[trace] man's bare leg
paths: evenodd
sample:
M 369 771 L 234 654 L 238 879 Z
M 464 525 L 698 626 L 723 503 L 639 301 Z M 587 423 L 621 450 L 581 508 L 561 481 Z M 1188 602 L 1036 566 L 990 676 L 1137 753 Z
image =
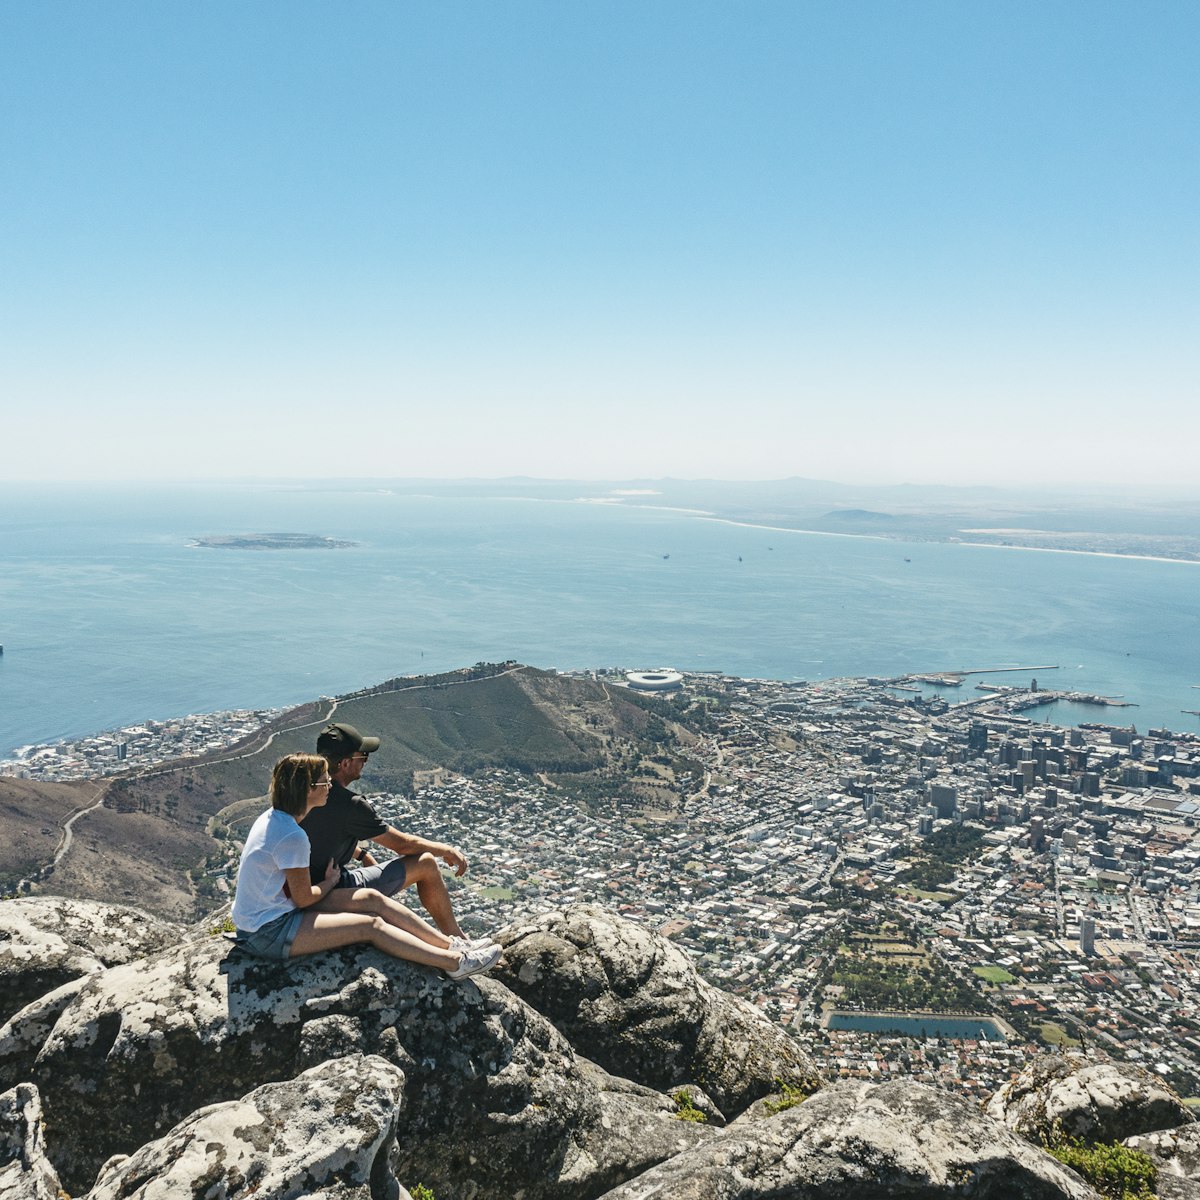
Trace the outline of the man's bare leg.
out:
M 454 915 L 449 894 L 437 860 L 432 853 L 426 852 L 419 855 L 407 856 L 402 860 L 406 870 L 405 887 L 415 883 L 420 901 L 440 931 L 447 936 L 465 937 Z

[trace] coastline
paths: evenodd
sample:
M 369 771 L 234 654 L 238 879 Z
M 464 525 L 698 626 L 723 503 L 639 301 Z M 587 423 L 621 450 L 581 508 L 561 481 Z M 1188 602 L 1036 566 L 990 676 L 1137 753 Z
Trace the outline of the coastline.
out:
M 159 762 L 203 758 L 222 752 L 260 732 L 284 713 L 311 703 L 331 703 L 330 716 L 342 700 L 377 688 L 375 683 L 343 694 L 306 699 L 290 705 L 257 708 L 241 707 L 162 718 L 148 718 L 135 725 L 111 727 L 49 742 L 21 745 L 0 758 L 0 779 L 33 778 L 58 782 L 107 777 L 153 766 Z M 910 672 L 904 678 L 941 674 L 988 674 L 1056 670 L 1048 666 L 985 668 L 954 672 Z M 813 681 L 815 688 L 866 682 L 870 676 L 845 676 Z M 795 686 L 793 681 L 756 676 L 755 682 Z M 1034 724 L 1069 728 L 1052 720 L 1034 719 Z M 684 669 L 683 676 L 708 674 L 702 669 Z M 118 756 L 117 745 L 125 744 L 129 756 Z M 1188 737 L 1189 732 L 1173 725 L 1171 732 Z M 410 676 L 415 687 L 427 676 Z M 1058 703 L 1061 698 L 1048 699 L 1047 705 Z
M 352 497 L 330 507 L 323 494 L 250 499 L 236 490 L 191 492 L 150 505 L 140 493 L 105 506 L 67 503 L 34 528 L 11 516 L 4 529 L 11 549 L 0 678 L 12 702 L 0 741 L 0 759 L 20 747 L 135 724 L 140 718 L 293 703 L 311 696 L 351 691 L 362 681 L 509 657 L 541 666 L 665 663 L 688 670 L 721 669 L 736 677 L 788 680 L 895 674 L 974 661 L 1063 662 L 1076 690 L 1136 699 L 1140 724 L 1194 730 L 1200 652 L 1195 643 L 1196 575 L 1159 571 L 1153 542 L 1143 565 L 1112 566 L 1104 552 L 1078 557 L 1005 558 L 897 541 L 892 523 L 853 522 L 840 529 L 814 509 L 677 505 L 686 496 L 622 496 L 615 505 L 539 497 L 502 505 L 468 495 L 448 505 L 399 505 Z M 333 560 L 308 553 L 201 555 L 183 543 L 211 529 L 297 529 L 361 543 Z M 343 588 L 354 617 L 338 627 L 325 651 L 309 655 L 313 631 L 329 618 L 329 587 Z M 1132 542 L 1094 545 L 1095 552 L 1140 548 Z M 1080 713 L 1064 710 L 1055 718 L 1070 726 Z M 955 528 L 980 528 L 979 520 L 960 520 Z M 1192 544 L 1163 542 L 1173 553 Z M 1006 527 L 1046 522 L 996 521 Z
M 816 530 L 764 524 L 705 514 L 699 518 L 721 524 L 766 531 L 832 538 L 845 538 L 895 543 L 905 545 L 935 544 L 1012 551 L 1022 551 L 1055 554 L 1076 555 L 1124 560 L 1169 563 L 1200 567 L 1200 560 L 1141 554 L 1128 554 L 1111 551 L 1088 550 L 1058 547 L 1024 546 L 1005 543 L 989 543 L 947 538 L 930 538 L 918 539 L 872 534 Z

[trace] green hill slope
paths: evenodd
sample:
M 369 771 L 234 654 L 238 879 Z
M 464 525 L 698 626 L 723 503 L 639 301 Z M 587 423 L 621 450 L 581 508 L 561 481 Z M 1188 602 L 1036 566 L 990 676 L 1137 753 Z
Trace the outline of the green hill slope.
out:
M 364 781 L 366 791 L 407 792 L 424 772 L 443 770 L 466 775 L 499 767 L 546 775 L 570 798 L 662 807 L 673 802 L 670 763 L 683 762 L 693 736 L 664 702 L 594 680 L 571 678 L 513 664 L 481 666 L 435 677 L 397 679 L 347 697 L 308 704 L 283 715 L 270 728 L 244 744 L 206 760 L 169 764 L 110 781 L 103 809 L 76 823 L 74 844 L 43 887 L 53 893 L 128 901 L 169 916 L 188 917 L 216 903 L 216 897 L 199 895 L 192 878 L 204 864 L 224 859 L 223 827 L 242 827 L 261 811 L 273 763 L 283 753 L 314 750 L 317 734 L 332 716 L 382 738 Z

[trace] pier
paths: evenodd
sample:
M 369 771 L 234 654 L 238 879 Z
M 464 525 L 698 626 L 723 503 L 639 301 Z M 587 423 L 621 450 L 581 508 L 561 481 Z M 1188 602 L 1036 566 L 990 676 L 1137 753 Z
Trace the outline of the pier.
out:
M 1059 665 L 1042 665 L 1040 666 L 1015 666 L 914 672 L 895 677 L 886 681 L 889 686 L 910 690 L 906 685 L 914 682 L 930 684 L 937 686 L 961 686 L 962 680 L 968 676 L 1007 673 L 1026 673 L 1050 671 L 1060 669 Z
M 971 675 L 1030 672 L 1056 670 L 1061 668 L 1057 665 L 1046 665 L 1044 666 L 1024 666 L 985 668 L 936 672 L 936 674 L 949 677 L 953 676 L 964 677 Z

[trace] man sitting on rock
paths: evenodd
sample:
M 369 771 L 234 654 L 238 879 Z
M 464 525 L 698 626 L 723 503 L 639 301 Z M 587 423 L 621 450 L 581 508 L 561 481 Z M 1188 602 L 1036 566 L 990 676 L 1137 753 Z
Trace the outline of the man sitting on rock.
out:
M 341 869 L 340 880 L 327 900 L 337 906 L 336 889 L 368 887 L 391 897 L 414 883 L 421 902 L 443 935 L 464 940 L 468 945 L 491 945 L 491 938 L 466 939 L 454 915 L 449 893 L 438 863 L 440 858 L 461 877 L 468 869 L 467 859 L 458 848 L 399 831 L 382 821 L 371 804 L 347 786 L 358 780 L 369 756 L 380 748 L 380 738 L 362 735 L 351 724 L 331 723 L 317 738 L 317 752 L 328 761 L 332 785 L 326 805 L 311 810 L 301 824 L 311 844 L 310 872 L 315 883 L 324 878 L 331 859 Z M 360 842 L 368 839 L 399 855 L 381 866 Z

